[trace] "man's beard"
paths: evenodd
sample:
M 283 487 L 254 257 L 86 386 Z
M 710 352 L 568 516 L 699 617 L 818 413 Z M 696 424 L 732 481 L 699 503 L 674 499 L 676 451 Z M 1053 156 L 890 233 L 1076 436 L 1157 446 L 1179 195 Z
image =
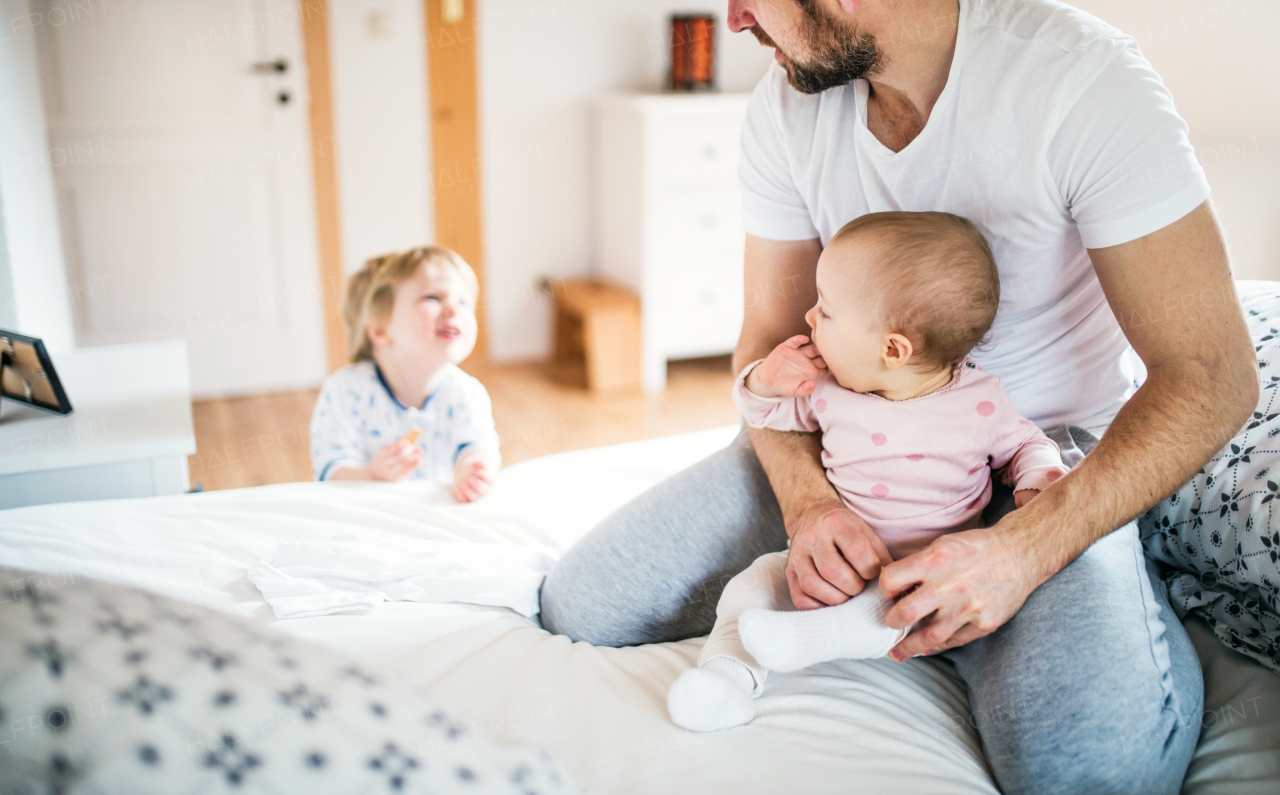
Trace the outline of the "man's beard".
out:
M 884 55 L 877 47 L 874 36 L 843 27 L 826 9 L 816 4 L 803 3 L 803 19 L 800 29 L 801 36 L 810 46 L 814 53 L 808 63 L 801 63 L 787 55 L 784 64 L 790 84 L 804 94 L 816 94 L 831 88 L 841 86 L 875 73 L 883 66 Z M 757 25 L 749 29 L 762 45 L 778 49 L 776 43 Z

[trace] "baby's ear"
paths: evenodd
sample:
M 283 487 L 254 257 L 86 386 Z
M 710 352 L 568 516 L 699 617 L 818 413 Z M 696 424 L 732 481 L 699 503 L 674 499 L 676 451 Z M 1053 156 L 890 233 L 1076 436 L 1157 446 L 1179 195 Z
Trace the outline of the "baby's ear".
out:
M 391 344 L 391 336 L 385 326 L 380 324 L 368 324 L 365 328 L 365 334 L 374 346 L 385 346 Z
M 910 340 L 904 335 L 895 332 L 885 335 L 882 354 L 886 367 L 891 370 L 896 370 L 907 364 L 910 360 L 914 352 L 913 346 Z

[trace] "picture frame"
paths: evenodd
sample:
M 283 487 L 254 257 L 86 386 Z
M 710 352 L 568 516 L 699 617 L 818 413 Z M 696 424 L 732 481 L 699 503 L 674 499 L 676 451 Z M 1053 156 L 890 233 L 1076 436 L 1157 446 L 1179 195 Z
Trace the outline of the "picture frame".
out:
M 12 400 L 60 414 L 70 414 L 73 410 L 42 340 L 0 328 L 0 399 Z

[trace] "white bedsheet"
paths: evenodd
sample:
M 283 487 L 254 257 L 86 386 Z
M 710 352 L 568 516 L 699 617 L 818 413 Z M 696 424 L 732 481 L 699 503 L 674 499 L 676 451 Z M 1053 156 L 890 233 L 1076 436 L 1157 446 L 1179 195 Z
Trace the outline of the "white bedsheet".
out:
M 478 504 L 456 506 L 444 491 L 420 484 L 292 484 L 188 496 L 42 506 L 0 512 L 0 563 L 39 571 L 86 576 L 126 583 L 244 615 L 360 658 L 361 663 L 430 688 L 436 698 L 479 733 L 502 742 L 537 742 L 552 752 L 588 793 L 816 792 L 995 793 L 970 720 L 963 685 L 945 663 L 832 662 L 796 674 L 773 674 L 751 726 L 700 736 L 671 725 L 664 706 L 668 685 L 697 658 L 701 639 L 636 648 L 600 649 L 551 635 L 512 611 L 461 605 L 385 603 L 366 614 L 277 620 L 244 574 L 253 564 L 270 560 L 278 544 L 350 533 L 368 539 L 412 538 L 565 548 L 613 509 L 665 477 L 728 444 L 738 429 L 722 429 L 542 458 L 507 467 L 495 492 Z
M 365 536 L 346 534 L 329 539 L 280 544 L 270 563 L 259 563 L 250 568 L 246 576 L 260 591 L 278 619 L 299 618 L 341 614 L 367 614 L 377 603 L 396 601 L 459 603 L 505 607 L 531 618 L 540 611 L 540 587 L 557 560 L 549 548 L 520 545 L 430 541 L 401 537 L 394 543 L 373 543 Z

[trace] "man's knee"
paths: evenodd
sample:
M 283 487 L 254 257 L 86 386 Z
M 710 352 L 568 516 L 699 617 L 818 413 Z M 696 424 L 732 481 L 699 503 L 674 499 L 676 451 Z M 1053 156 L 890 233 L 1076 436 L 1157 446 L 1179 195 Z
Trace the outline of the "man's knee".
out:
M 600 646 L 619 646 L 634 645 L 649 641 L 635 635 L 630 623 L 621 585 L 610 573 L 605 563 L 586 549 L 574 546 L 563 556 L 544 581 L 540 595 L 540 619 L 543 627 L 554 634 Z
M 974 720 L 998 781 L 1005 792 L 1177 792 L 1195 747 L 1202 690 L 1198 661 L 1183 629 L 1158 591 L 1152 589 L 1132 524 L 1103 539 L 1038 590 L 1011 621 L 995 633 L 954 651 L 951 657 L 970 686 Z
M 545 579 L 540 591 L 540 610 L 539 619 L 544 629 L 554 634 L 567 636 L 573 640 L 580 640 L 578 623 L 575 619 L 580 611 L 575 609 L 575 600 L 571 589 L 566 590 L 562 589 L 563 580 L 557 573 L 558 566 Z
M 1119 678 L 1098 670 L 1098 692 L 1087 689 L 1077 678 L 1074 692 L 1064 692 L 1062 681 L 1053 679 L 1062 673 L 1046 669 L 1038 679 L 1007 682 L 1005 688 L 985 687 L 985 696 L 974 697 L 969 720 L 980 735 L 994 777 L 1005 795 L 1065 793 L 1171 795 L 1179 791 L 1199 734 L 1198 711 L 1189 718 L 1153 681 L 1134 682 L 1136 693 L 1114 688 Z M 1178 693 L 1183 700 L 1194 700 L 1195 692 Z
M 1175 735 L 1155 725 L 1147 731 L 1115 731 L 1113 727 L 1093 725 L 1087 721 L 1065 726 L 1053 736 L 1034 741 L 1032 735 L 993 741 L 988 732 L 982 737 L 993 773 L 1000 788 L 1006 795 L 1072 793 L 1131 795 L 1173 795 L 1179 792 L 1194 746 L 1195 727 L 1180 727 Z
M 706 576 L 701 582 L 683 582 L 680 572 L 634 559 L 608 548 L 588 543 L 570 549 L 546 578 L 540 594 L 541 624 L 548 631 L 599 646 L 619 647 L 671 641 L 706 634 L 714 624 L 716 602 L 732 574 Z

